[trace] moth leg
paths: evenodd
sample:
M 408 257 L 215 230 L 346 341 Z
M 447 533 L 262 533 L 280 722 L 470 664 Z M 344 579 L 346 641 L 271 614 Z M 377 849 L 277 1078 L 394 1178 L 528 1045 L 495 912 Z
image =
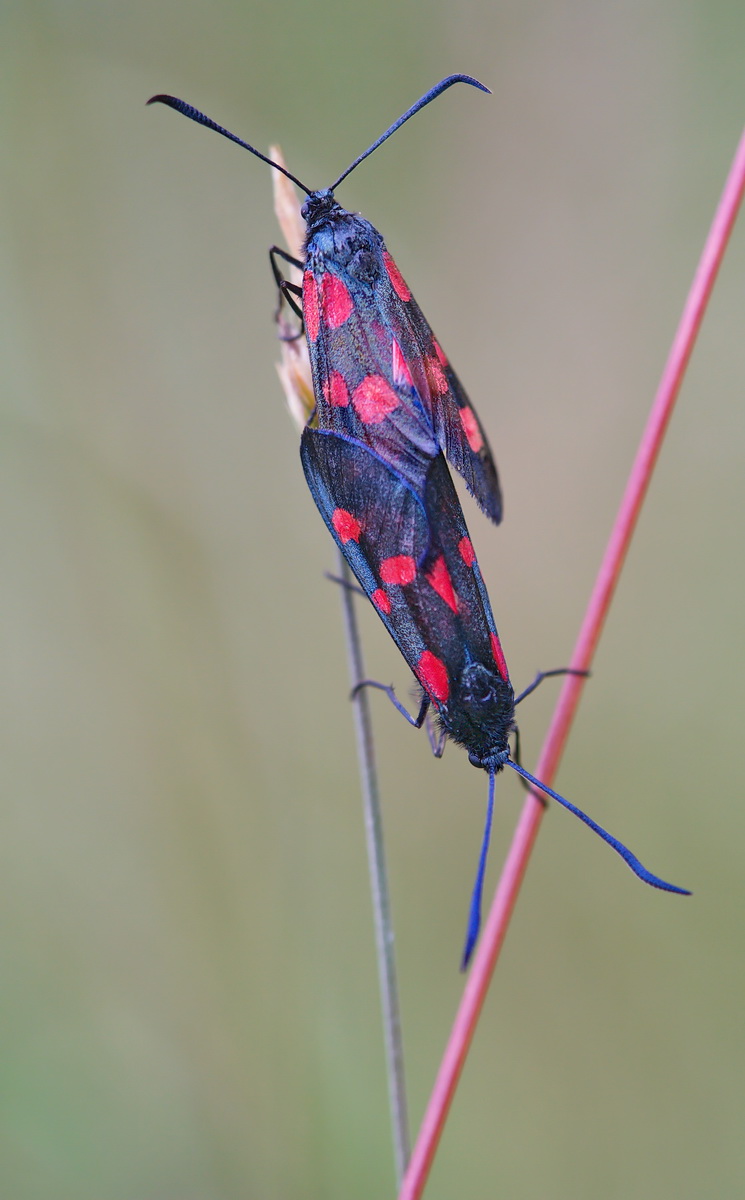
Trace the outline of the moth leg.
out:
M 548 803 L 544 795 L 536 789 L 523 777 L 519 776 L 523 788 L 532 796 L 541 803 L 544 808 L 548 808 Z M 515 747 L 513 757 L 515 762 L 518 766 L 522 766 L 520 735 L 519 727 L 515 724 L 513 727 L 513 731 L 515 739 Z M 540 682 L 540 678 L 532 687 L 537 686 L 537 682 Z M 549 674 L 558 672 L 546 673 Z
M 583 677 L 589 677 L 591 673 L 589 670 L 581 670 L 569 668 L 560 668 L 538 673 L 533 681 L 514 701 L 515 705 L 519 704 L 523 700 L 537 688 L 544 679 L 551 677 L 568 674 Z
M 442 758 L 447 740 L 447 734 L 445 730 L 436 728 L 430 708 L 426 715 L 425 722 L 425 727 L 428 737 L 432 754 L 437 758 Z
M 276 258 L 280 258 L 294 265 L 294 261 L 278 246 L 272 245 L 269 250 L 269 256 L 271 271 L 277 288 L 280 293 L 280 307 L 281 305 L 283 285 L 286 281 L 281 269 Z
M 385 692 L 392 704 L 411 725 L 418 729 L 423 725 L 430 706 L 429 697 L 423 696 L 418 714 L 414 718 L 397 698 L 393 687 L 373 680 L 364 680 L 357 684 L 350 695 L 353 700 L 363 687 L 371 687 Z
M 300 288 L 286 280 L 282 280 L 279 286 L 281 297 L 286 300 L 288 304 L 298 318 L 303 322 L 303 315 L 302 310 L 296 299 L 302 297 L 302 291 Z M 277 316 L 279 316 L 279 307 L 277 311 Z M 301 334 L 298 333 L 297 338 Z
M 328 580 L 362 597 L 367 598 L 367 595 L 361 587 L 329 572 L 324 572 L 324 577 Z
M 301 289 L 296 285 L 285 279 L 276 258 L 279 258 L 302 271 L 303 264 L 280 247 L 273 245 L 269 251 L 269 256 L 272 273 L 280 295 L 280 299 L 275 315 L 275 320 L 279 319 L 283 300 L 286 300 L 292 310 L 303 321 L 302 311 L 294 298 L 302 295 Z M 300 333 L 294 336 L 299 337 Z
M 278 334 L 278 340 L 282 342 L 291 342 L 298 341 L 303 335 L 303 331 L 299 330 L 298 332 L 291 334 Z
M 301 271 L 304 269 L 304 263 L 299 260 L 280 247 L 275 244 L 270 247 L 269 252 L 270 260 L 277 283 L 279 286 L 278 269 L 275 262 L 275 256 L 295 267 Z

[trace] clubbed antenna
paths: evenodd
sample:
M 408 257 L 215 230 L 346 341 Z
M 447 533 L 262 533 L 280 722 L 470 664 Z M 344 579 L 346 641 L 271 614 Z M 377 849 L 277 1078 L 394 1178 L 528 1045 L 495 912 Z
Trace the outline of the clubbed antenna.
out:
M 585 813 L 527 771 L 511 759 L 507 759 L 505 764 L 514 770 L 530 783 L 547 794 L 587 825 L 590 829 L 615 850 L 637 876 L 644 882 L 653 887 L 669 892 L 684 895 L 691 895 L 690 891 L 667 882 L 651 873 L 626 846 L 600 826 Z
M 246 142 L 215 122 L 198 109 L 184 101 L 166 94 L 159 94 L 152 97 L 147 104 L 162 103 L 192 120 L 213 130 L 244 148 L 269 165 L 279 171 L 299 187 L 308 196 L 313 194 L 310 189 L 284 167 L 271 159 Z M 443 79 L 426 93 L 385 131 L 374 143 L 351 164 L 328 190 L 333 193 L 339 183 L 343 180 L 399 128 L 417 112 L 454 84 L 460 82 L 466 83 L 490 94 L 490 90 L 474 78 L 463 74 L 454 74 Z
M 158 102 L 174 109 L 190 119 L 215 131 L 249 151 L 257 157 L 283 174 L 298 186 L 309 196 L 312 192 L 298 179 L 285 168 L 272 160 L 254 147 L 215 122 L 199 110 L 186 102 L 175 97 L 165 94 L 158 94 L 148 99 L 148 105 Z
M 364 152 L 349 166 L 329 189 L 333 192 L 341 181 L 345 179 L 360 163 L 370 155 L 402 125 L 421 109 L 454 84 L 460 82 L 469 84 L 491 95 L 490 89 L 474 78 L 463 74 L 454 74 L 443 79 L 426 93 L 400 117 Z
M 466 939 L 461 961 L 461 970 L 465 971 L 468 965 L 478 937 L 481 921 L 481 912 L 484 880 L 490 840 L 494 806 L 495 782 L 495 772 L 490 770 L 487 809 L 484 832 L 475 882 L 470 903 Z
M 511 758 L 506 758 L 503 764 L 511 768 L 527 781 L 547 794 L 578 818 L 603 840 L 614 849 L 640 879 L 651 886 L 672 893 L 691 895 L 690 891 L 667 882 L 650 872 L 626 846 L 599 825 L 586 814 L 550 787 L 539 780 Z M 486 821 L 474 887 L 470 904 L 466 939 L 461 964 L 461 971 L 467 968 L 479 935 L 481 920 L 481 908 L 485 870 L 490 838 L 494 803 L 495 773 L 490 770 Z

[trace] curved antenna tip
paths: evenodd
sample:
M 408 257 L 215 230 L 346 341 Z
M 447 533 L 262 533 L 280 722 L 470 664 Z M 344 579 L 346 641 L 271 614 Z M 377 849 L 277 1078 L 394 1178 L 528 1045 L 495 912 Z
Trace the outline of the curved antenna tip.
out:
M 413 116 L 454 84 L 460 82 L 466 83 L 491 95 L 490 89 L 473 77 L 465 74 L 454 74 L 444 78 L 431 88 L 390 126 L 380 137 L 350 164 L 331 186 L 330 191 L 333 193 L 339 184 L 398 129 Z
M 511 758 L 507 758 L 504 763 L 529 782 L 544 792 L 577 817 L 614 850 L 626 863 L 638 878 L 650 886 L 666 892 L 682 895 L 692 895 L 691 891 L 669 883 L 649 871 L 627 847 L 581 810 L 553 789 L 526 770 Z
M 254 147 L 211 119 L 205 114 L 185 101 L 168 94 L 156 94 L 147 101 L 147 106 L 159 101 L 197 123 L 204 126 L 220 134 L 248 151 L 264 162 L 282 173 L 309 196 L 311 191 L 299 179 L 284 167 L 278 164 Z
M 474 77 L 466 74 L 454 74 L 443 80 L 439 86 L 448 86 L 453 83 L 462 82 L 469 84 L 490 95 L 493 94 L 491 89 Z

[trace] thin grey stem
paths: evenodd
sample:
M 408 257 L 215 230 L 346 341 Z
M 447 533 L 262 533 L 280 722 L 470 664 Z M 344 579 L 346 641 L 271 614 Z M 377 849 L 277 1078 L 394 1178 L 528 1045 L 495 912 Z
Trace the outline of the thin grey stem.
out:
M 391 1114 L 397 1178 L 400 1187 L 410 1155 L 410 1139 L 406 1093 L 400 1009 L 396 975 L 393 925 L 385 859 L 382 820 L 367 688 L 359 688 L 353 700 L 354 716 L 361 781 L 371 893 L 373 906 Z M 353 581 L 345 559 L 339 550 L 337 572 L 348 586 L 340 586 L 350 677 L 353 690 L 366 678 L 356 617 Z

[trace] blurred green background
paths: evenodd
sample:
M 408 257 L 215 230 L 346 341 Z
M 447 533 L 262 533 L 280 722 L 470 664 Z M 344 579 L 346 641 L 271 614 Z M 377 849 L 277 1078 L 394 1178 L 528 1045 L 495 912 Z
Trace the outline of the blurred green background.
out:
M 494 98 L 456 88 L 415 120 L 345 184 L 339 198 L 378 225 L 479 409 L 498 459 L 507 500 L 499 531 L 466 508 L 516 685 L 567 660 L 634 448 L 742 125 L 745 8 L 729 3 L 334 3 L 45 3 L 4 5 L 0 14 L 2 114 L 2 762 L 0 1192 L 4 1200 L 275 1200 L 390 1197 L 394 1189 L 362 826 L 338 597 L 323 577 L 334 551 L 305 486 L 278 381 L 267 246 L 276 239 L 266 167 L 145 99 L 158 90 L 181 95 L 262 148 L 278 139 L 292 169 L 316 187 L 327 183 L 425 88 L 450 71 L 472 72 L 493 87 Z M 689 901 L 650 892 L 565 812 L 549 812 L 427 1193 L 428 1197 L 695 1198 L 745 1195 L 742 728 L 745 225 L 740 224 L 724 266 L 558 780 L 563 791 L 628 842 L 650 868 L 696 892 Z M 457 968 L 487 786 L 455 748 L 440 763 L 381 697 L 374 702 L 396 923 L 413 1125 L 416 1129 L 462 987 Z M 409 675 L 372 614 L 363 623 L 369 673 L 407 691 Z M 523 797 L 515 779 L 502 779 L 489 882 L 494 881 Z M 534 761 L 557 688 L 547 683 L 521 717 L 527 764 Z

